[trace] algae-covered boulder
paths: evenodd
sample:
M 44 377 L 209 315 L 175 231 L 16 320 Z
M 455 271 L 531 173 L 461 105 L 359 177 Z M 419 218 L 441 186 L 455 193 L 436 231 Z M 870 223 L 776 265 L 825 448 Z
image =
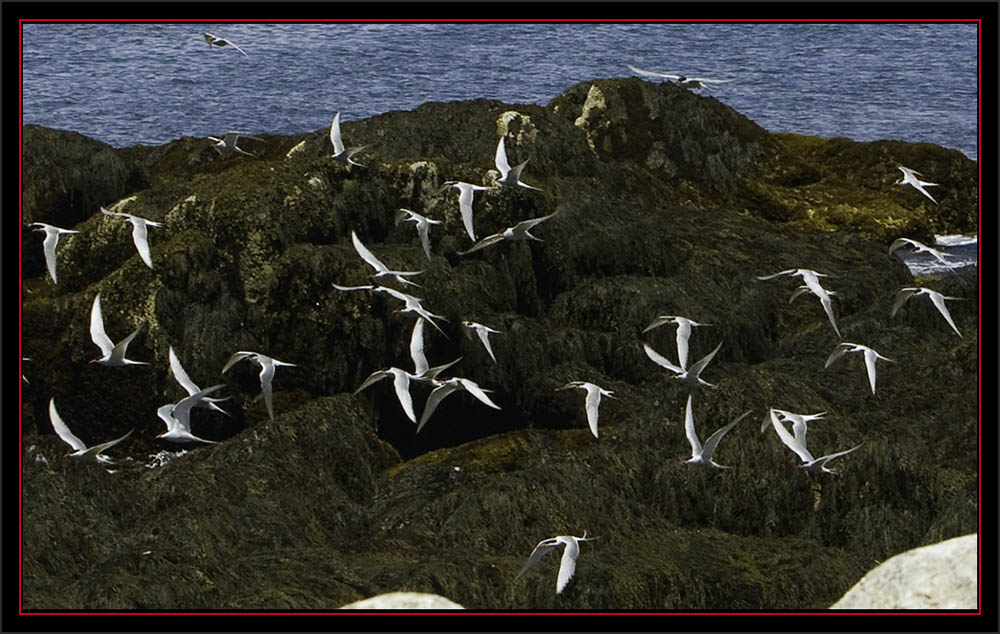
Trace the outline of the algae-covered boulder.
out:
M 938 147 L 889 142 L 866 144 L 769 133 L 729 107 L 676 86 L 630 79 L 580 83 L 544 107 L 483 100 L 443 103 L 341 123 L 345 144 L 369 146 L 350 167 L 331 160 L 327 130 L 255 142 L 253 156 L 221 156 L 199 138 L 116 150 L 93 144 L 144 176 L 110 199 L 96 189 L 58 248 L 59 285 L 46 277 L 37 234 L 26 234 L 22 313 L 22 349 L 29 358 L 22 394 L 25 607 L 36 609 L 330 609 L 389 592 L 438 594 L 470 609 L 796 609 L 829 607 L 879 559 L 976 530 L 978 285 L 969 274 L 915 281 L 963 300 L 948 303 L 961 337 L 920 297 L 890 317 L 896 292 L 916 280 L 886 245 L 896 236 L 967 230 L 970 217 L 959 208 L 976 195 L 975 164 Z M 389 378 L 354 393 L 373 372 L 394 366 L 409 371 L 415 315 L 397 297 L 370 289 L 338 290 L 381 283 L 418 297 L 435 320 L 424 328 L 423 352 L 432 367 L 459 359 L 443 376 L 474 380 L 500 410 L 460 389 L 442 400 L 418 435 Z M 752 410 L 721 442 L 714 459 L 733 469 L 703 471 L 678 461 L 691 456 L 683 421 L 689 388 L 647 357 L 643 344 L 676 361 L 674 327 L 643 331 L 657 315 L 682 315 L 702 323 L 690 336 L 690 365 L 720 345 L 691 401 L 699 438 Z M 541 191 L 496 186 L 473 196 L 474 230 L 478 240 L 528 219 L 553 215 L 531 231 L 539 241 L 503 241 L 464 256 L 471 245 L 450 180 L 495 185 L 494 153 L 502 134 L 511 166 L 528 161 L 520 178 Z M 221 383 L 224 414 L 198 408 L 190 415 L 193 433 L 219 443 L 179 450 L 156 438 L 163 428 L 156 409 L 186 395 L 168 368 L 169 348 L 201 388 Z M 769 407 L 828 415 L 809 427 L 809 449 L 818 455 L 862 445 L 836 465 L 840 476 L 808 476 L 772 430 L 758 428 Z M 842 340 L 867 344 L 895 361 L 879 363 L 876 395 L 871 393 L 862 360 L 853 355 L 823 367 L 840 339 L 813 295 L 790 300 L 799 278 L 756 278 L 799 267 L 824 273 Z M 574 580 L 555 595 L 556 556 L 514 579 L 540 539 L 584 532 L 599 538 L 582 544 Z M 88 444 L 135 432 L 110 451 L 116 473 L 70 460 L 47 415 L 53 396 L 68 427 Z M 107 334 L 116 342 L 144 323 L 127 356 L 150 365 L 112 368 L 86 363 L 99 352 L 90 337 L 90 310 L 99 291 Z M 127 222 L 99 213 L 100 205 L 163 223 L 149 230 L 153 269 L 139 260 Z M 256 351 L 285 362 L 270 378 L 275 419 L 267 411 L 259 368 L 247 361 L 221 371 L 235 351 Z M 615 392 L 600 403 L 599 438 L 588 429 L 583 392 L 557 389 L 577 379 Z M 938 206 L 894 182 L 897 160 L 937 182 Z M 390 270 L 421 271 L 406 288 L 374 272 L 352 245 L 351 232 Z M 441 221 L 430 228 L 430 261 L 412 223 L 396 223 L 399 207 Z M 84 144 L 46 144 L 57 181 Z M 466 319 L 489 325 L 496 360 L 461 325 Z M 418 421 L 434 386 L 412 379 L 409 390 Z M 23 209 L 23 225 L 39 217 Z

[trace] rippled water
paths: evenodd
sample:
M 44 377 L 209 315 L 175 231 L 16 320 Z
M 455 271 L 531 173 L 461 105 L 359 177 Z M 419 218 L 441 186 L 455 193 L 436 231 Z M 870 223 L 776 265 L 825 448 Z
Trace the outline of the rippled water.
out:
M 425 102 L 490 98 L 507 102 L 544 104 L 579 81 L 630 76 L 627 66 L 697 76 L 736 78 L 711 94 L 769 130 L 868 140 L 885 139 L 935 143 L 977 158 L 977 30 L 975 24 L 377 24 L 62 23 L 23 25 L 23 122 L 74 130 L 117 146 L 164 143 L 183 136 L 219 135 L 231 129 L 254 133 L 292 134 L 326 128 L 338 109 L 346 121 L 394 110 L 410 110 Z M 249 54 L 247 58 L 232 49 L 210 49 L 201 36 L 206 31 L 231 39 Z

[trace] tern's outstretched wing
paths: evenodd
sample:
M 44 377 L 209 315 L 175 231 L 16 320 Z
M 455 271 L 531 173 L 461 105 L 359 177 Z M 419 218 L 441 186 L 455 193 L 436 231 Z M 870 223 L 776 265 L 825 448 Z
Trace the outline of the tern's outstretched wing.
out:
M 772 424 L 781 441 L 801 459 L 803 463 L 812 463 L 814 460 L 810 452 L 795 439 L 778 419 L 773 409 L 769 412 Z
M 689 393 L 685 413 L 685 432 L 689 443 L 692 449 L 692 456 L 695 457 L 703 453 L 703 449 L 695 430 L 692 408 L 692 397 Z
M 504 137 L 501 137 L 498 143 L 495 158 L 495 165 L 497 169 L 501 174 L 501 179 L 505 178 L 510 171 L 510 168 L 505 150 Z
M 112 341 L 105 332 L 100 300 L 100 292 L 95 297 L 92 307 L 91 316 L 90 332 L 93 342 L 100 347 L 104 356 L 109 356 L 113 351 L 115 347 Z
M 962 336 L 954 322 L 945 304 L 945 297 L 940 293 L 931 291 L 933 292 L 928 293 L 931 300 L 941 314 L 952 328 L 960 337 Z
M 548 554 L 558 547 L 561 543 L 555 538 L 552 538 L 543 540 L 537 544 L 535 548 L 522 568 L 516 576 L 515 581 L 525 572 L 537 563 Z
M 850 348 L 852 344 L 846 344 L 842 343 L 837 346 L 827 359 L 823 368 L 827 368 L 833 363 L 844 355 Z
M 72 447 L 76 451 L 87 450 L 85 443 L 73 434 L 62 420 L 56 409 L 54 402 L 54 396 L 50 400 L 49 410 L 50 420 L 54 430 L 61 439 Z
M 653 362 L 677 374 L 683 374 L 684 370 L 670 362 L 670 361 L 654 350 L 647 344 L 643 343 L 643 347 L 646 354 Z
M 340 127 L 340 114 L 338 111 L 333 118 L 330 130 L 330 138 L 333 145 L 335 154 L 339 155 L 345 150 L 344 145 L 342 141 Z
M 388 271 L 388 267 L 384 264 L 362 243 L 353 229 L 351 235 L 354 247 L 363 260 L 371 266 L 376 269 L 377 272 L 382 273 Z
M 504 235 L 501 233 L 496 233 L 481 240 L 468 250 L 455 252 L 459 255 L 465 255 L 482 249 L 502 241 L 504 240 Z
M 738 423 L 744 418 L 750 414 L 752 410 L 747 410 L 733 421 L 729 424 L 713 433 L 707 440 L 704 445 L 702 452 L 703 459 L 707 461 L 711 460 L 715 450 L 724 435 L 728 432 Z

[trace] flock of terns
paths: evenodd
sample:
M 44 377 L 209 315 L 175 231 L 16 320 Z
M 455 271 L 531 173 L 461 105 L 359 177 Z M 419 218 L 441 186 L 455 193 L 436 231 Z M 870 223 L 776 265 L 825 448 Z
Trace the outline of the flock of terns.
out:
M 445 398 L 458 391 L 465 391 L 490 408 L 501 409 L 488 395 L 491 391 L 464 377 L 438 378 L 441 373 L 458 363 L 462 357 L 438 366 L 430 366 L 424 352 L 424 323 L 429 323 L 445 334 L 435 320 L 445 318 L 424 308 L 422 299 L 383 285 L 333 286 L 340 291 L 364 290 L 388 295 L 404 303 L 400 311 L 416 315 L 409 348 L 414 371 L 393 367 L 373 371 L 356 390 L 355 394 L 390 376 L 402 410 L 419 433 Z M 493 159 L 500 176 L 491 187 L 456 181 L 445 181 L 441 191 L 452 188 L 459 190 L 459 209 L 465 230 L 474 244 L 457 254 L 466 255 L 507 240 L 540 240 L 529 231 L 556 214 L 526 220 L 476 242 L 473 220 L 474 193 L 505 187 L 542 191 L 519 180 L 527 162 L 510 167 L 502 136 Z M 215 443 L 191 433 L 190 414 L 195 406 L 230 415 L 217 404 L 230 398 L 210 398 L 224 383 L 200 389 L 188 376 L 171 346 L 168 354 L 172 374 L 189 396 L 156 410 L 167 430 L 155 437 L 176 444 Z M 700 377 L 723 343 L 689 367 L 688 363 L 689 338 L 694 327 L 711 326 L 679 315 L 658 315 L 643 333 L 668 324 L 676 326 L 677 364 L 644 343 L 643 348 L 649 359 L 692 389 L 712 385 Z M 826 412 L 805 415 L 770 407 L 760 431 L 764 432 L 769 424 L 783 443 L 802 460 L 799 467 L 811 472 L 836 473 L 825 464 L 856 450 L 862 445 L 815 458 L 806 447 L 807 422 L 821 419 Z M 108 366 L 149 365 L 126 357 L 127 346 L 142 330 L 144 323 L 115 345 L 105 332 L 99 292 L 92 305 L 90 334 L 103 355 L 90 362 Z M 748 410 L 701 442 L 696 434 L 690 393 L 685 408 L 685 431 L 692 455 L 682 463 L 728 470 L 713 459 L 721 439 L 753 410 Z M 555 590 L 560 594 L 573 576 L 580 542 L 594 540 L 585 536 L 558 536 L 539 542 L 515 580 L 551 551 L 564 547 Z M 71 432 L 58 413 L 53 397 L 49 404 L 50 419 L 56 434 L 74 450 L 68 456 L 104 465 L 115 464 L 104 452 L 129 437 L 134 429 L 119 438 L 89 447 Z M 803 284 L 797 287 L 789 302 L 808 292 L 818 298 L 839 340 L 841 338 L 830 300 L 836 293 L 823 288 L 819 280 L 827 275 L 799 267 L 756 278 L 763 281 L 782 276 L 800 277 Z M 272 382 L 277 366 L 296 366 L 258 352 L 240 351 L 233 354 L 222 369 L 223 374 L 239 361 L 250 360 L 260 366 L 261 389 L 269 416 L 273 422 Z M 424 272 L 391 270 L 351 231 L 352 244 L 362 260 L 376 271 L 370 277 L 394 281 L 403 287 L 420 286 L 409 279 Z M 148 268 L 153 268 L 148 241 L 148 227 L 162 227 L 161 223 L 101 207 L 102 214 L 126 219 L 133 226 L 132 237 L 137 253 Z M 598 438 L 598 411 L 601 397 L 615 398 L 612 392 L 593 383 L 575 380 L 557 389 L 586 391 L 585 410 L 592 436 Z M 873 396 L 876 388 L 875 360 L 892 361 L 866 345 L 841 341 L 827 358 L 825 368 L 848 353 L 862 352 Z M 943 302 L 957 299 L 924 287 L 907 287 L 898 291 L 892 310 L 893 317 L 912 296 L 927 295 L 955 333 L 962 337 Z M 45 233 L 43 246 L 49 277 L 56 283 L 56 249 L 60 236 L 79 232 L 38 222 L 30 226 Z M 364 167 L 352 158 L 369 146 L 346 147 L 342 141 L 339 111 L 333 118 L 329 134 L 334 153 L 329 157 L 346 165 Z M 431 260 L 429 228 L 442 222 L 407 209 L 399 209 L 395 222 L 414 222 L 426 259 Z M 733 80 L 689 77 L 674 73 L 659 73 L 628 67 L 641 75 L 672 79 L 692 89 Z M 468 336 L 477 336 L 492 360 L 497 361 L 488 336 L 502 332 L 477 322 L 465 320 L 461 323 Z M 255 156 L 236 145 L 240 137 L 263 140 L 231 131 L 222 138 L 209 137 L 218 153 Z M 946 254 L 907 238 L 898 238 L 889 248 L 890 255 L 902 247 L 928 253 L 947 266 Z M 433 388 L 418 420 L 410 392 L 411 381 L 425 383 Z M 909 184 L 936 203 L 923 187 L 937 185 L 919 179 L 920 173 L 900 165 L 903 176 L 896 184 Z M 210 47 L 230 46 L 247 57 L 247 53 L 230 40 L 205 33 L 204 38 Z

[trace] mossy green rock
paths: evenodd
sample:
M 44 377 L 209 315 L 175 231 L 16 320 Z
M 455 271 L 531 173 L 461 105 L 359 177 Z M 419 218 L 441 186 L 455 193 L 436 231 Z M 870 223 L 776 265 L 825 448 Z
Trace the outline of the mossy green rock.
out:
M 331 160 L 326 130 L 252 144 L 258 158 L 217 156 L 208 141 L 185 138 L 160 147 L 98 148 L 140 176 L 132 189 L 87 191 L 87 212 L 59 242 L 59 286 L 47 279 L 38 234 L 24 231 L 23 350 L 28 357 L 22 403 L 24 607 L 37 609 L 329 609 L 390 591 L 435 593 L 473 609 L 798 609 L 828 607 L 880 560 L 911 548 L 977 530 L 977 289 L 975 276 L 952 276 L 924 283 L 961 300 L 948 303 L 962 339 L 919 297 L 889 318 L 895 292 L 914 278 L 886 246 L 896 237 L 975 230 L 976 163 L 940 147 L 890 141 L 866 143 L 768 133 L 738 112 L 679 87 L 629 79 L 580 83 L 544 107 L 487 101 L 436 103 L 341 124 L 347 145 L 371 145 L 350 168 Z M 351 230 L 390 268 L 422 271 L 412 292 L 447 320 L 424 332 L 432 366 L 463 357 L 450 374 L 477 381 L 503 409 L 494 411 L 461 391 L 444 400 L 418 437 L 387 380 L 351 394 L 374 369 L 408 367 L 413 317 L 384 294 L 336 291 L 331 284 L 369 284 L 371 271 L 351 245 Z M 754 414 L 724 437 L 715 459 L 733 470 L 705 472 L 677 462 L 690 454 L 682 422 L 688 391 L 645 357 L 642 342 L 675 359 L 673 328 L 641 331 L 662 313 L 704 321 L 690 337 L 692 362 L 723 343 L 702 377 L 717 386 L 693 394 L 694 419 L 702 439 L 749 408 Z M 529 160 L 521 178 L 544 191 L 496 189 L 475 194 L 475 229 L 480 238 L 528 218 L 558 213 L 532 231 L 545 242 L 500 243 L 470 255 L 455 191 L 440 189 L 446 179 L 491 184 L 497 135 L 504 134 L 511 165 Z M 224 381 L 228 417 L 199 408 L 191 414 L 194 433 L 219 442 L 172 458 L 154 436 L 163 430 L 155 409 L 184 395 L 167 370 L 171 345 L 193 380 L 203 387 Z M 855 354 L 823 369 L 838 340 L 818 302 L 806 296 L 789 305 L 793 280 L 756 281 L 755 277 L 801 266 L 826 273 L 843 339 L 869 345 L 896 362 L 879 364 L 875 397 Z M 817 455 L 863 444 L 836 465 L 842 475 L 812 479 L 796 468 L 797 458 L 760 422 L 769 407 L 829 414 L 809 429 L 809 447 Z M 599 539 L 582 545 L 575 578 L 563 593 L 555 595 L 556 556 L 513 580 L 538 540 L 585 531 Z M 116 473 L 70 461 L 47 416 L 53 396 L 67 425 L 88 444 L 137 431 L 107 453 L 121 462 Z M 117 341 L 145 322 L 128 355 L 151 365 L 111 369 L 86 363 L 98 353 L 89 336 L 90 306 L 101 291 L 106 331 Z M 273 377 L 275 421 L 266 412 L 256 366 L 244 362 L 219 375 L 236 350 L 255 350 L 290 363 Z M 99 204 L 165 223 L 149 231 L 154 269 L 139 260 L 126 222 L 99 214 Z M 616 393 L 601 403 L 599 439 L 589 432 L 580 391 L 555 391 L 571 380 L 592 381 Z M 38 130 L 56 183 L 79 146 L 78 134 Z M 936 207 L 911 188 L 893 186 L 897 160 L 938 183 Z M 412 225 L 394 221 L 401 206 L 443 221 L 431 229 L 432 260 L 428 263 Z M 497 362 L 459 327 L 464 319 L 489 324 Z M 25 186 L 43 189 L 38 172 L 26 153 Z M 412 384 L 418 417 L 431 387 Z M 43 217 L 25 208 L 24 224 Z

